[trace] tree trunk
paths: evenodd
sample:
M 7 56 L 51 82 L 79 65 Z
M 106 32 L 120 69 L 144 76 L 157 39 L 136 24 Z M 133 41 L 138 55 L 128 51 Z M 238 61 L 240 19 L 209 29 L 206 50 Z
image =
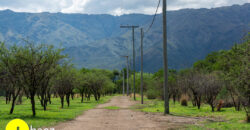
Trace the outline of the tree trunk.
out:
M 212 112 L 214 112 L 214 106 L 212 105 L 211 104 Z
M 236 102 L 233 96 L 231 89 L 227 90 L 230 92 L 230 95 L 233 101 L 234 106 L 236 111 L 238 111 Z
M 95 95 L 94 93 L 94 97 L 97 102 L 98 100 L 96 93 Z
M 43 107 L 45 112 L 47 110 L 46 107 L 47 109 L 47 104 L 48 100 L 46 97 L 44 100 Z
M 197 106 L 196 101 L 194 98 L 192 101 L 193 107 L 196 107 Z
M 32 108 L 33 116 L 37 115 L 36 114 L 35 109 L 35 94 L 31 94 L 31 98 L 30 96 L 31 100 Z
M 44 106 L 43 99 L 40 99 L 40 103 L 42 107 Z
M 197 103 L 198 110 L 199 109 L 200 109 L 201 104 L 199 103 Z
M 83 93 L 81 93 L 81 103 L 83 103 L 83 97 L 84 97 Z
M 51 105 L 51 94 L 48 94 L 49 105 L 50 103 Z
M 21 94 L 18 98 L 18 104 L 22 104 L 22 96 Z
M 175 105 L 176 100 L 176 96 L 174 94 L 173 97 L 173 101 Z
M 13 92 L 12 98 L 13 96 L 11 111 L 10 109 L 10 114 L 12 114 L 14 110 L 15 104 L 15 102 L 20 92 L 20 88 L 19 88 L 16 95 L 15 96 L 15 92 Z M 11 99 L 10 100 L 11 96 L 11 93 L 9 93 L 9 103 Z
M 196 104 L 198 108 L 199 109 L 200 109 L 201 103 L 201 97 L 197 97 L 197 98 L 196 102 L 197 100 Z
M 99 102 L 100 98 L 101 94 L 99 93 L 97 93 L 98 99 Z
M 72 91 L 71 96 L 72 100 L 74 100 L 74 93 Z
M 14 110 L 16 97 L 13 97 L 12 104 L 10 112 L 10 114 L 12 114 Z
M 66 99 L 68 107 L 69 107 L 70 103 L 70 94 L 67 94 L 66 97 Z
M 91 94 L 88 94 L 87 98 L 88 100 L 89 102 L 90 100 Z
M 61 99 L 61 108 L 65 107 L 64 106 L 64 96 L 62 96 Z
M 6 94 L 6 104 L 8 104 L 9 98 L 9 94 L 7 92 Z
M 97 102 L 98 100 L 97 92 L 94 92 L 94 97 Z
M 237 105 L 237 109 L 235 110 L 240 111 L 240 108 L 241 104 L 238 98 Z

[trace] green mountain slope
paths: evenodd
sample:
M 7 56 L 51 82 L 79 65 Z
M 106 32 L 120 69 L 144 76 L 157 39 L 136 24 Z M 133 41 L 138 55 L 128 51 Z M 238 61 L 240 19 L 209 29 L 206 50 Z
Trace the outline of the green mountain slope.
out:
M 10 44 L 15 43 L 19 45 L 24 44 L 22 39 L 27 38 L 38 43 L 48 43 L 57 46 L 61 46 L 65 48 L 64 52 L 70 56 L 77 67 L 97 68 L 114 69 L 118 69 L 125 66 L 125 59 L 120 57 L 120 55 L 132 55 L 131 30 L 127 29 L 120 29 L 120 25 L 132 24 L 139 25 L 146 29 L 149 25 L 153 16 L 149 15 L 136 14 L 124 15 L 120 16 L 102 15 L 71 14 L 55 13 L 18 13 L 8 10 L 0 11 L 0 40 Z M 250 21 L 250 4 L 240 5 L 210 9 L 187 9 L 176 11 L 172 11 L 168 12 L 168 47 L 169 67 L 177 69 L 189 67 L 196 61 L 205 57 L 208 53 L 222 49 L 229 49 L 234 43 L 238 42 L 249 29 Z M 157 15 L 155 23 L 150 31 L 145 34 L 144 48 L 145 50 L 144 62 L 146 72 L 152 72 L 156 71 L 162 67 L 162 23 L 161 15 Z M 139 70 L 140 64 L 140 35 L 139 28 L 136 32 L 136 69 Z

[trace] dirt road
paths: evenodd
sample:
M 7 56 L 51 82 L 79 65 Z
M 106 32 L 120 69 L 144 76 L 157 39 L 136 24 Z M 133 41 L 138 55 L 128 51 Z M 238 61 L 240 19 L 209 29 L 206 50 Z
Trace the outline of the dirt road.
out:
M 128 97 L 120 96 L 112 98 L 110 102 L 103 104 L 100 105 L 94 109 L 89 110 L 85 112 L 84 113 L 84 114 L 79 116 L 75 119 L 74 120 L 59 124 L 54 128 L 57 130 L 155 130 L 176 129 L 180 129 L 184 126 L 188 124 L 194 124 L 200 120 L 199 118 L 180 117 L 167 115 L 168 116 L 164 116 L 159 114 L 149 114 L 141 112 L 131 110 L 130 107 L 139 102 L 130 101 Z M 117 110 L 114 110 L 106 109 L 104 108 L 109 106 L 116 106 L 121 108 Z

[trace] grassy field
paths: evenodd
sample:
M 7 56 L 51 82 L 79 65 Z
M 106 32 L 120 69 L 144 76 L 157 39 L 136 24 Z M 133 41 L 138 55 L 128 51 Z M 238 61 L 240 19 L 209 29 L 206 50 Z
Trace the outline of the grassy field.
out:
M 177 103 L 175 105 L 171 100 L 170 102 L 170 111 L 172 115 L 181 116 L 203 117 L 206 117 L 213 118 L 220 121 L 218 122 L 214 122 L 210 120 L 205 121 L 207 122 L 202 122 L 202 126 L 195 126 L 193 125 L 188 127 L 188 129 L 195 129 L 199 130 L 208 129 L 228 129 L 241 130 L 245 130 L 250 129 L 250 123 L 246 123 L 245 121 L 246 117 L 244 111 L 237 111 L 236 112 L 234 108 L 224 108 L 219 112 L 212 112 L 210 106 L 205 104 L 204 103 L 199 111 L 196 106 L 194 108 L 190 102 L 187 107 L 181 106 L 179 102 L 175 102 Z M 151 100 L 145 99 L 145 104 L 141 105 L 140 103 L 132 108 L 135 109 L 145 112 L 159 112 L 163 113 L 164 109 L 164 102 L 159 100 Z M 140 100 L 139 96 L 137 99 Z
M 104 103 L 108 101 L 113 96 L 105 96 L 107 97 L 102 97 L 100 101 L 96 102 L 93 98 L 91 101 L 86 101 L 82 104 L 80 98 L 76 98 L 73 100 L 71 100 L 71 104 L 68 108 L 66 102 L 65 103 L 64 109 L 60 109 L 60 99 L 56 98 L 52 98 L 52 104 L 48 106 L 48 110 L 44 112 L 40 104 L 39 100 L 36 100 L 36 109 L 37 115 L 36 117 L 32 117 L 32 113 L 31 109 L 30 100 L 25 98 L 24 97 L 23 104 L 21 105 L 16 105 L 14 112 L 11 116 L 9 112 L 11 105 L 9 104 L 6 105 L 3 97 L 0 97 L 0 130 L 4 130 L 8 122 L 13 119 L 17 118 L 25 120 L 28 124 L 33 126 L 33 128 L 39 128 L 43 127 L 52 126 L 59 122 L 60 122 L 73 119 L 78 115 L 82 114 L 86 110 L 94 108 L 96 105 Z

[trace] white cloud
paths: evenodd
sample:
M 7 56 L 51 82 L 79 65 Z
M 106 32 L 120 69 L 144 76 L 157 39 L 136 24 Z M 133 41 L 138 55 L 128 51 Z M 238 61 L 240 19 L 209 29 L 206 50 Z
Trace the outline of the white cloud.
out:
M 86 4 L 91 0 L 72 0 L 72 2 L 67 8 L 67 6 L 66 2 L 62 3 L 65 5 L 64 8 L 61 9 L 60 12 L 66 13 L 70 13 L 74 12 L 73 13 L 77 12 L 81 13 L 79 12 L 84 12 L 84 10 L 86 6 Z
M 186 8 L 212 8 L 224 6 L 228 6 L 236 4 L 239 4 L 250 3 L 250 0 L 169 0 L 169 6 L 170 4 L 169 9 L 172 10 L 176 10 Z
M 109 14 L 118 15 L 130 13 L 136 13 L 153 14 L 155 11 L 158 1 L 159 0 L 0 0 L 0 9 L 9 9 L 20 12 L 55 12 L 72 13 L 76 13 L 99 14 Z M 210 8 L 223 6 L 227 6 L 231 5 L 236 4 L 250 3 L 250 0 L 168 0 L 168 10 L 176 10 L 186 8 Z M 161 7 L 158 11 L 161 12 Z
M 107 13 L 117 16 L 119 16 L 123 14 L 127 14 L 132 13 L 130 11 L 126 10 L 123 9 L 119 7 L 120 8 L 117 8 L 113 10 L 112 10 L 109 12 Z

